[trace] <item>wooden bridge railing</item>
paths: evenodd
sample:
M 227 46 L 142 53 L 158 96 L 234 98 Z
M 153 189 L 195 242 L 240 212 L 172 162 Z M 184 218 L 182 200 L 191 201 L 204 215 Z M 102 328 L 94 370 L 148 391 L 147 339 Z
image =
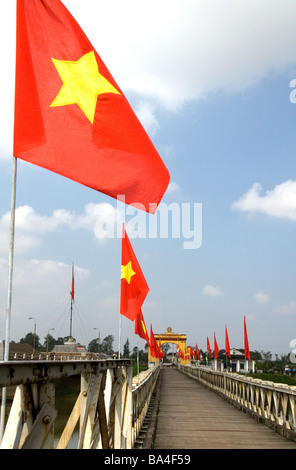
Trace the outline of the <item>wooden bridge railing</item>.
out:
M 13 400 L 0 447 L 2 449 L 41 449 L 52 448 L 63 449 L 67 448 L 75 430 L 77 437 L 76 447 L 80 449 L 131 449 L 134 444 L 142 423 L 160 370 L 158 366 L 152 368 L 133 379 L 132 374 L 132 360 L 118 360 L 20 361 L 0 362 L 0 388 L 16 386 Z M 60 435 L 56 437 L 55 428 L 56 413 L 55 398 L 56 385 L 60 379 L 67 379 L 74 376 L 80 376 L 80 387 L 76 401 L 65 426 Z
M 250 414 L 259 421 L 270 427 L 280 434 L 292 440 L 296 441 L 296 387 L 284 384 L 265 381 L 234 373 L 215 371 L 209 368 L 200 366 L 197 367 L 185 365 L 187 366 L 180 366 L 180 370 L 185 373 L 196 379 L 202 384 L 220 394 L 224 398 L 242 410 Z

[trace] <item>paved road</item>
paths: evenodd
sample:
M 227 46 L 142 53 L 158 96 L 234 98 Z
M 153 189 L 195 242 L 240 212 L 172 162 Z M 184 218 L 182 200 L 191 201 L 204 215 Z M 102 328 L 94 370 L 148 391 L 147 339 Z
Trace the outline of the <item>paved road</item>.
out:
M 250 416 L 229 403 L 215 393 L 209 390 L 195 380 L 174 369 L 164 367 L 162 373 L 159 409 L 156 432 L 154 443 L 154 449 L 296 449 L 296 443 L 288 440 L 263 424 L 258 422 Z

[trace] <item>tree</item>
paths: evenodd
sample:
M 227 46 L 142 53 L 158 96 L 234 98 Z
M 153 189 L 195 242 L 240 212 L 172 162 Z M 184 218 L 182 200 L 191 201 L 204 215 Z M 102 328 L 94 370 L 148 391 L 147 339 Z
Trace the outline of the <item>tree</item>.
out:
M 263 350 L 259 351 L 261 352 L 262 359 L 265 361 L 271 361 L 272 359 L 272 353 L 270 351 L 264 352 Z
M 41 345 L 39 341 L 40 339 L 38 335 L 34 335 L 34 333 L 30 332 L 25 337 L 20 339 L 20 343 L 26 343 L 36 349 L 41 347 Z
M 169 353 L 171 349 L 171 345 L 168 343 L 164 343 L 166 344 L 163 344 L 161 348 L 164 353 L 167 354 Z
M 58 337 L 58 338 L 55 342 L 56 345 L 63 345 L 64 343 L 64 338 L 60 337 Z
M 108 336 L 104 338 L 101 344 L 101 352 L 107 354 L 109 354 L 113 352 L 113 345 L 114 339 L 113 335 L 108 335 Z
M 49 352 L 53 350 L 55 346 L 56 342 L 52 335 L 48 334 L 47 334 L 44 342 L 43 347 L 46 348 L 46 351 Z
M 139 363 L 147 365 L 148 361 L 148 346 L 147 348 L 145 344 L 144 349 L 147 351 L 140 350 L 135 346 L 133 349 L 133 351 L 131 357 L 136 362 L 139 354 Z
M 89 344 L 88 347 L 88 351 L 91 352 L 95 352 L 95 353 L 99 352 L 99 342 L 98 338 L 93 339 Z
M 129 357 L 130 355 L 129 339 L 127 339 L 125 345 L 124 343 L 123 352 L 123 356 L 125 357 Z

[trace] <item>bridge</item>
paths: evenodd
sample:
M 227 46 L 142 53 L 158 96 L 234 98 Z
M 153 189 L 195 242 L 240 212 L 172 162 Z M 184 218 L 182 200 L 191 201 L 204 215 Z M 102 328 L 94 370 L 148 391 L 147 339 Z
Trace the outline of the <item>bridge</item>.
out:
M 241 374 L 217 371 L 208 367 L 181 365 L 177 368 L 157 365 L 132 378 L 132 361 L 127 359 L 111 360 L 32 360 L 0 362 L 0 386 L 7 396 L 13 389 L 14 397 L 7 407 L 0 449 L 65 449 L 69 448 L 88 449 L 233 449 L 257 448 L 280 449 L 296 449 L 296 421 L 295 408 L 296 388 L 250 378 Z M 61 380 L 66 384 L 75 378 L 78 384 L 77 395 L 62 427 L 56 426 L 58 405 L 57 388 Z

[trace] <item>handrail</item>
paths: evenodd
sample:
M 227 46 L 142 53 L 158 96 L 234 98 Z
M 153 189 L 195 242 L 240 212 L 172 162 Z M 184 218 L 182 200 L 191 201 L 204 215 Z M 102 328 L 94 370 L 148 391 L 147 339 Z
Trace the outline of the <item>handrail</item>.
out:
M 181 365 L 179 368 L 181 372 L 186 373 L 208 388 L 216 392 L 228 401 L 239 408 L 248 413 L 254 418 L 263 423 L 285 437 L 295 441 L 296 439 L 296 387 L 280 383 L 265 381 L 251 377 L 235 373 L 229 372 L 214 371 L 208 367 L 199 366 Z
M 157 365 L 141 373 L 134 378 L 133 386 L 134 386 L 132 395 L 133 397 L 133 413 L 132 428 L 132 432 L 133 446 L 139 434 L 146 416 L 153 392 L 155 388 L 161 369 L 161 365 Z
M 125 449 L 132 448 L 139 431 L 144 409 L 146 410 L 160 369 L 156 366 L 140 377 L 132 378 L 133 361 L 128 359 L 84 360 L 61 360 L 9 361 L 0 363 L 0 388 L 15 386 L 16 388 L 0 449 L 36 449 L 52 448 L 63 449 L 67 448 L 75 430 L 78 426 L 77 448 L 84 449 Z M 59 436 L 55 436 L 55 424 L 56 416 L 55 395 L 56 385 L 59 379 L 68 379 L 74 376 L 80 376 L 80 387 L 76 401 L 65 426 Z

